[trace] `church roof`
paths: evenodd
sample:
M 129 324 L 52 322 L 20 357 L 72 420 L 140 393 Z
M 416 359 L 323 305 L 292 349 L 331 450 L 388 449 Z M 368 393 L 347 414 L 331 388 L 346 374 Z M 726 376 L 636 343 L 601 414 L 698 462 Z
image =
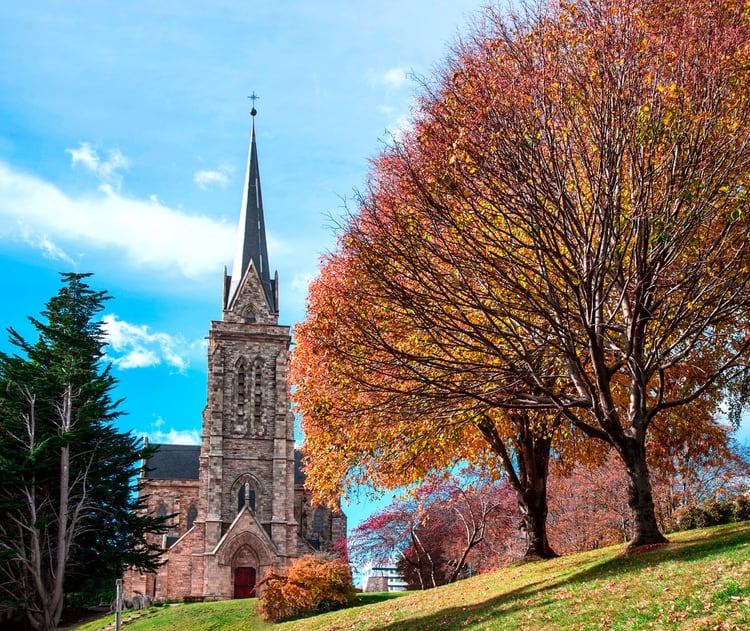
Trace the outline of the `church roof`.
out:
M 251 261 L 260 279 L 271 313 L 278 312 L 275 296 L 274 283 L 271 278 L 268 257 L 260 179 L 254 122 L 257 111 L 253 108 L 251 112 L 253 119 L 245 182 L 239 222 L 237 246 L 231 274 L 226 307 L 230 304 Z
M 199 479 L 199 472 L 200 446 L 190 445 L 155 444 L 150 445 L 159 449 L 145 463 L 146 470 L 145 477 L 151 479 L 171 479 L 180 480 Z M 302 469 L 302 453 L 295 449 L 294 476 L 294 484 L 304 484 L 306 477 Z
M 152 479 L 199 479 L 199 468 L 200 446 L 191 445 L 151 444 L 159 449 L 147 460 L 146 465 L 145 477 Z

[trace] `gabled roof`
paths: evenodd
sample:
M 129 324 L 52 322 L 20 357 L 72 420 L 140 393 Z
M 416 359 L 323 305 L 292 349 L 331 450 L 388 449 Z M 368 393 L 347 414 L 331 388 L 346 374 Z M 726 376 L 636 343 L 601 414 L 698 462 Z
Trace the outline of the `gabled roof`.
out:
M 271 278 L 269 266 L 258 160 L 254 122 L 257 111 L 253 108 L 252 112 L 253 120 L 245 183 L 240 215 L 237 246 L 227 293 L 225 308 L 231 303 L 243 277 L 247 272 L 251 259 L 259 278 L 271 313 L 278 313 L 273 282 Z
M 199 476 L 199 468 L 200 446 L 192 445 L 150 444 L 158 448 L 157 452 L 147 460 L 144 477 L 151 479 L 166 479 L 197 480 Z
M 190 445 L 156 444 L 151 442 L 151 446 L 159 448 L 155 454 L 148 459 L 145 465 L 146 469 L 144 477 L 151 479 L 195 480 L 199 479 L 200 446 Z M 302 453 L 295 449 L 294 470 L 294 484 L 304 484 L 306 476 L 302 469 Z

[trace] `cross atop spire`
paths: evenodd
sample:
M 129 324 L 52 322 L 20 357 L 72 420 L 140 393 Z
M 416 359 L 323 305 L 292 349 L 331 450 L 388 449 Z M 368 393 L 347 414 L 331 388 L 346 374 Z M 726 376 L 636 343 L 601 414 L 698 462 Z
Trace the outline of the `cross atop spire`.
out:
M 268 258 L 260 180 L 256 142 L 254 120 L 257 110 L 253 107 L 251 113 L 253 121 L 245 182 L 239 222 L 238 239 L 225 308 L 230 305 L 243 278 L 247 272 L 251 260 L 260 280 L 271 313 L 277 313 L 275 281 L 271 279 Z M 254 101 L 259 98 L 254 93 L 249 97 Z
M 251 116 L 255 117 L 257 113 L 257 111 L 255 107 L 255 101 L 259 99 L 260 99 L 260 97 L 256 95 L 254 91 L 253 92 L 248 98 L 251 99 L 252 103 Z

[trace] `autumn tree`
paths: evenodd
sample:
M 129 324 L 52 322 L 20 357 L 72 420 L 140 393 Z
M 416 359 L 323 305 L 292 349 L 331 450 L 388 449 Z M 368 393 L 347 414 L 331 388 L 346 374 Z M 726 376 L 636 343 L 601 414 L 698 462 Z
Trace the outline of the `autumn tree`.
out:
M 111 393 L 116 383 L 108 367 L 101 363 L 106 341 L 100 323 L 94 318 L 102 309 L 107 294 L 89 289 L 83 274 L 64 274 L 62 290 L 48 302 L 41 319 L 29 318 L 39 336 L 37 342 L 28 342 L 11 327 L 9 340 L 23 355 L 0 355 L 0 471 L 4 482 L 0 491 L 0 589 L 3 603 L 25 613 L 33 629 L 46 630 L 55 628 L 61 616 L 66 591 L 90 589 L 103 581 L 115 581 L 127 564 L 150 570 L 158 564 L 160 551 L 146 542 L 145 534 L 164 531 L 164 521 L 147 517 L 132 485 L 142 458 L 149 453 L 138 438 L 118 431 L 113 424 L 121 413 Z
M 320 501 L 341 494 L 346 486 L 361 483 L 378 488 L 392 489 L 421 482 L 466 461 L 499 478 L 504 473 L 519 505 L 527 541 L 527 557 L 554 557 L 546 535 L 547 497 L 547 474 L 551 449 L 566 450 L 566 444 L 554 442 L 566 426 L 564 416 L 553 410 L 503 410 L 488 378 L 502 359 L 493 349 L 477 349 L 456 321 L 449 327 L 422 327 L 417 320 L 425 312 L 399 306 L 372 281 L 364 260 L 345 248 L 324 260 L 320 275 L 311 286 L 306 320 L 295 328 L 296 345 L 292 359 L 291 378 L 296 387 L 292 395 L 302 416 L 308 481 Z M 433 307 L 453 309 L 444 295 Z
M 665 453 L 663 441 L 649 452 L 657 520 L 662 528 L 669 530 L 680 529 L 684 516 L 696 511 L 710 510 L 712 505 L 729 506 L 746 496 L 750 477 L 750 461 L 747 447 L 738 444 L 725 427 L 718 426 L 715 433 L 695 437 L 693 442 L 686 439 L 670 446 L 670 452 Z M 549 483 L 550 503 L 549 533 L 552 544 L 562 553 L 576 552 L 623 542 L 630 538 L 632 530 L 632 514 L 621 491 L 627 484 L 627 472 L 618 464 L 615 452 L 610 452 L 602 462 L 588 466 L 580 464 L 570 467 L 553 465 Z M 649 446 L 658 441 L 652 436 Z
M 578 464 L 567 470 L 553 467 L 549 485 L 550 499 L 549 529 L 551 541 L 561 553 L 573 553 L 625 542 L 632 536 L 632 513 L 629 509 L 623 490 L 627 484 L 627 474 L 616 461 L 616 455 L 612 452 L 599 464 L 586 465 Z
M 742 390 L 749 345 L 750 251 L 747 242 L 750 121 L 749 15 L 743 2 L 691 0 L 675 5 L 664 0 L 582 0 L 544 4 L 509 18 L 490 8 L 424 89 L 409 130 L 380 156 L 329 266 L 356 295 L 352 301 L 324 284 L 334 306 L 312 292 L 310 326 L 297 339 L 315 366 L 297 371 L 313 475 L 324 485 L 365 463 L 390 470 L 402 455 L 418 462 L 459 445 L 483 458 L 488 444 L 513 434 L 499 429 L 515 414 L 530 415 L 529 429 L 561 418 L 587 436 L 612 447 L 626 470 L 628 503 L 633 515 L 632 547 L 664 542 L 655 515 L 646 444 L 654 426 L 673 424 L 676 410 L 698 425 L 714 423 L 712 414 L 691 417 L 690 406 L 706 400 L 715 407 L 729 389 Z M 352 447 L 362 458 L 343 456 L 337 407 L 346 391 L 352 399 L 346 410 L 364 428 Z M 351 323 L 357 335 L 374 343 L 356 345 L 347 339 Z M 335 342 L 311 342 L 305 338 L 330 334 Z M 315 377 L 326 368 L 336 373 L 317 382 Z M 366 312 L 321 323 L 316 319 Z M 316 465 L 327 456 L 338 464 Z
M 687 441 L 680 445 L 671 457 L 654 463 L 654 494 L 657 513 L 661 523 L 670 528 L 675 528 L 680 515 L 692 508 L 700 508 L 711 502 L 730 502 L 747 494 L 750 487 L 750 449 L 727 437 L 726 441 L 714 442 L 714 449 L 708 451 L 699 448 Z
M 485 477 L 467 474 L 428 482 L 395 499 L 386 507 L 370 516 L 353 530 L 348 542 L 350 560 L 359 565 L 394 560 L 411 585 L 423 589 L 453 582 L 465 574 L 470 563 L 474 571 L 495 567 L 499 562 L 498 558 L 510 539 L 517 534 L 519 517 L 515 500 L 507 482 L 493 483 Z

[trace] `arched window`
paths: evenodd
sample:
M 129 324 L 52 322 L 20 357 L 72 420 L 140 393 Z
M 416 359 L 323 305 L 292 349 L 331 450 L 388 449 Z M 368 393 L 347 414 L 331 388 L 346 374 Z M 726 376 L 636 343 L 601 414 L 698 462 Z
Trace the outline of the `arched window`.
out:
M 238 502 L 237 511 L 238 513 L 247 505 L 251 511 L 255 511 L 255 491 L 247 480 L 245 483 L 241 485 L 238 494 Z
M 324 519 L 323 510 L 320 508 L 316 508 L 313 514 L 313 531 L 318 534 L 321 534 L 323 531 L 323 525 Z
M 157 508 L 156 513 L 156 517 L 158 518 L 162 518 L 166 517 L 166 508 L 164 504 L 162 502 Z
M 254 312 L 252 310 L 248 310 L 245 315 L 245 319 L 247 323 L 253 323 L 256 321 L 256 317 Z
M 193 527 L 195 520 L 197 517 L 197 509 L 195 505 L 191 505 L 188 510 L 187 515 L 187 528 L 188 530 Z

